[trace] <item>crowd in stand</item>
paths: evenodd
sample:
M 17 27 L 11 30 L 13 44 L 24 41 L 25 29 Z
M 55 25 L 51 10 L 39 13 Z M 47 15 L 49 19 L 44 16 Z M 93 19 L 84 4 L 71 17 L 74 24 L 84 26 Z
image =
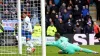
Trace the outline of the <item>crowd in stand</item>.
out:
M 57 30 L 57 33 L 58 31 L 61 35 L 66 34 L 82 33 L 89 34 L 90 33 L 94 33 L 95 29 L 94 30 L 94 24 L 92 23 L 94 23 L 90 14 L 89 8 L 90 0 L 46 0 L 46 7 L 45 5 L 46 11 L 46 30 L 48 30 L 48 26 L 52 26 L 50 25 L 53 24 Z M 99 30 L 97 29 L 99 26 L 96 28 L 97 32 Z
M 29 16 L 32 23 L 32 27 L 33 26 L 38 22 L 39 22 L 40 18 L 40 1 L 36 0 L 21 0 L 21 12 L 27 12 L 28 18 Z M 3 20 L 18 20 L 17 17 L 17 12 L 18 8 L 17 7 L 17 0 L 0 0 L 0 19 Z M 21 16 L 21 18 L 22 18 L 22 17 Z
M 40 27 L 39 26 L 41 27 L 40 24 L 36 25 L 37 23 L 40 23 L 40 1 L 39 0 L 22 0 L 20 1 L 21 2 L 21 12 L 26 12 L 27 13 L 27 15 L 30 19 L 31 20 L 32 26 L 34 30 L 34 34 L 33 35 L 36 35 L 36 32 L 38 32 L 37 30 L 39 29 L 36 29 L 36 26 Z M 13 20 L 19 20 L 17 19 L 18 17 L 17 17 L 17 12 L 18 12 L 17 4 L 19 4 L 17 3 L 18 2 L 18 0 L 0 0 L 0 23 L 2 20 L 12 20 L 13 21 Z M 16 28 L 16 24 L 14 28 L 15 28 L 15 32 L 18 29 Z M 40 35 L 39 36 L 41 35 L 41 33 L 39 33 Z M 22 25 L 22 28 L 23 28 L 23 25 Z M 7 33 L 9 30 L 7 30 Z M 22 19 L 23 17 L 21 16 Z M 5 31 L 5 28 L 4 28 Z M 38 33 L 37 36 L 38 36 Z M 23 20 L 22 20 L 23 21 Z M 17 26 L 18 27 L 18 26 Z M 39 28 L 40 29 L 40 28 Z M 36 31 L 35 31 L 36 30 Z M 41 32 L 41 31 L 40 31 Z
M 11 0 L 12 1 L 8 0 L 0 0 L 0 9 L 1 7 L 0 13 L 1 17 L 0 15 L 0 19 L 5 19 L 3 20 L 8 19 L 12 19 L 12 18 L 16 19 L 17 18 L 16 15 L 17 11 L 16 4 L 16 0 L 15 1 Z
M 17 19 L 17 9 L 18 11 L 17 6 L 17 0 L 0 0 L 0 19 L 6 20 L 5 19 L 9 20 L 10 18 L 10 20 L 13 19 Z M 31 19 L 35 13 L 38 17 L 39 12 L 38 14 L 39 11 L 40 13 L 40 8 L 38 8 L 38 5 L 40 5 L 40 1 L 36 0 L 21 0 L 21 12 L 24 12 L 22 11 L 27 12 L 27 14 Z

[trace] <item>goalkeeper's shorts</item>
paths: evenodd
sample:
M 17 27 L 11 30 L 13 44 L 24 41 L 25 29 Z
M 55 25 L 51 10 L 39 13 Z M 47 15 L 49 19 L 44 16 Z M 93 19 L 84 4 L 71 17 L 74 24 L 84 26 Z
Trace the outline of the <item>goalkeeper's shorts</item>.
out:
M 24 37 L 29 38 L 31 39 L 32 35 L 31 37 L 31 32 L 23 30 L 22 31 L 22 36 L 26 36 Z

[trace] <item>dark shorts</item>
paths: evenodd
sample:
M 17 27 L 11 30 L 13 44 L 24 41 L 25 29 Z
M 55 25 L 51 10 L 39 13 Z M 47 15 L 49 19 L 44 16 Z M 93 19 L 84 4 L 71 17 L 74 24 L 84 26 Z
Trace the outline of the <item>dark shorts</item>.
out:
M 100 38 L 100 32 L 98 33 L 96 33 L 95 36 L 96 38 Z
M 31 32 L 23 30 L 22 31 L 22 36 L 26 36 L 24 37 L 31 39 L 32 35 L 31 37 Z

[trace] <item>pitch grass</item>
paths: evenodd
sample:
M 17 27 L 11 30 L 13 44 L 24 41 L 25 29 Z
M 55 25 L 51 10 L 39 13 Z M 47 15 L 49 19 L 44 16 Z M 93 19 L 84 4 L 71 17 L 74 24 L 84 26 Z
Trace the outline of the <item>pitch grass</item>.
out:
M 18 47 L 14 46 L 0 46 L 0 53 L 10 53 L 8 54 L 0 54 L 0 56 L 42 56 L 42 48 L 39 46 L 34 47 L 36 48 L 36 51 L 32 54 L 27 54 L 26 49 L 27 47 L 24 46 L 22 50 L 22 54 L 18 54 Z M 15 53 L 17 54 L 12 54 Z
M 38 47 L 36 47 L 36 51 L 32 54 L 27 54 L 26 51 L 26 47 L 23 47 L 23 54 L 22 55 L 18 54 L 18 52 L 18 47 L 12 46 L 5 46 L 7 47 L 0 46 L 0 53 L 13 53 L 11 52 L 16 53 L 17 53 L 17 54 L 0 54 L 0 56 L 42 56 L 42 51 L 41 47 L 36 46 Z M 82 52 L 77 52 L 74 54 L 58 54 L 59 49 L 56 47 L 52 46 L 48 46 L 45 48 L 47 48 L 46 52 L 47 50 L 46 55 L 47 56 L 100 56 L 100 54 L 90 54 L 89 52 L 89 54 Z M 86 46 L 81 46 L 81 47 L 90 49 L 96 51 L 100 52 L 100 45 L 91 45 L 93 46 L 88 45 Z M 3 52 L 3 50 L 4 50 L 4 51 Z
M 57 47 L 51 46 L 47 46 L 46 50 L 47 48 L 46 52 L 47 50 L 46 56 L 100 56 L 100 45 L 90 45 L 92 46 L 88 45 L 86 46 L 82 46 L 80 47 L 86 48 L 99 52 L 99 54 L 86 53 L 82 52 L 77 52 L 74 54 L 58 54 L 59 49 Z

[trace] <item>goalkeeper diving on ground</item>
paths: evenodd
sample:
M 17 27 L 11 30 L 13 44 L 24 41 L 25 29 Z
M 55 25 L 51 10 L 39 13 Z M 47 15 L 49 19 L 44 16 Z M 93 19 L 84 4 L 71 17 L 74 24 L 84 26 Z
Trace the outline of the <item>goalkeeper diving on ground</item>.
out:
M 61 50 L 57 53 L 62 54 L 74 54 L 76 52 L 82 52 L 89 53 L 98 54 L 98 52 L 85 48 L 83 48 L 74 44 L 68 42 L 68 38 L 60 36 L 59 32 L 58 34 L 57 32 L 55 35 L 55 41 L 53 42 L 47 42 L 46 45 L 49 46 L 55 46 L 59 48 Z

